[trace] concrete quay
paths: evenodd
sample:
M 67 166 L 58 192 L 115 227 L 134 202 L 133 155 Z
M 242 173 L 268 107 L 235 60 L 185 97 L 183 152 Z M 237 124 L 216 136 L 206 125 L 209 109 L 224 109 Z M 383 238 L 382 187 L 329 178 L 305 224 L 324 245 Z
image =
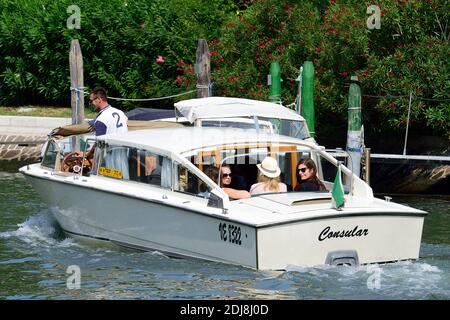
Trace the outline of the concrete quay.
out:
M 40 157 L 42 146 L 46 140 L 48 135 L 54 128 L 66 125 L 71 124 L 71 118 L 34 117 L 28 116 L 0 116 L 0 160 L 11 161 L 35 161 Z

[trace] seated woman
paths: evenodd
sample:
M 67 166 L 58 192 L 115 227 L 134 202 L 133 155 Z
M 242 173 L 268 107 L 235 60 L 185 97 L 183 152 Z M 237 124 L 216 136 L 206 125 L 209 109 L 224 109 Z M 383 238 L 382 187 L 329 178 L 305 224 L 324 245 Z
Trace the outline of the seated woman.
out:
M 297 175 L 296 173 L 297 180 L 297 184 L 294 191 L 327 191 L 325 185 L 321 182 L 317 176 L 317 167 L 312 159 L 303 159 L 298 162 L 297 167 Z
M 261 164 L 257 164 L 259 171 L 258 179 L 258 183 L 252 185 L 250 189 L 250 194 L 253 195 L 268 193 L 279 192 L 287 192 L 287 188 L 286 184 L 282 183 L 279 178 L 281 171 L 275 159 L 271 157 L 266 157 Z
M 204 171 L 205 174 L 212 180 L 217 183 L 217 182 L 219 175 L 219 170 L 217 167 L 213 166 L 208 166 Z M 198 195 L 204 198 L 209 198 L 210 196 L 210 192 L 207 187 L 203 182 L 200 186 L 200 191 L 201 191 Z
M 231 171 L 231 169 L 229 165 L 224 164 L 221 168 L 221 178 L 220 183 L 221 187 L 230 198 L 237 199 L 241 199 L 248 198 L 250 197 L 250 193 L 248 191 L 244 190 L 237 190 L 233 188 L 230 187 L 232 178 Z

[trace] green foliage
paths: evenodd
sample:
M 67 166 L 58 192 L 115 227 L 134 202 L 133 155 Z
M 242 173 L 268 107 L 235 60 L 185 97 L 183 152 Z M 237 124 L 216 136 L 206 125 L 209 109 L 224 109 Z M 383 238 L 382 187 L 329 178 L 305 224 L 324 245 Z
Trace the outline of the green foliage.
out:
M 408 112 L 409 92 L 413 93 L 411 120 L 418 129 L 424 125 L 432 128 L 439 134 L 450 135 L 450 100 L 441 101 L 415 98 L 419 97 L 448 99 L 450 90 L 449 53 L 449 29 L 445 27 L 448 23 L 448 1 L 436 0 L 420 1 L 416 0 L 402 1 L 389 0 L 379 1 L 381 12 L 381 29 L 368 30 L 367 23 L 367 7 L 373 3 L 354 0 L 331 1 L 301 1 L 259 0 L 239 15 L 233 17 L 224 25 L 221 37 L 210 44 L 213 54 L 213 73 L 217 95 L 246 96 L 252 98 L 268 100 L 268 90 L 266 79 L 271 61 L 278 60 L 282 70 L 284 103 L 294 102 L 296 91 L 295 79 L 304 60 L 313 61 L 315 68 L 315 103 L 318 126 L 332 122 L 346 125 L 348 85 L 351 75 L 358 75 L 364 94 L 386 97 L 376 98 L 363 97 L 363 107 L 365 127 L 375 133 L 388 129 L 404 131 Z M 396 98 L 386 96 L 401 96 Z
M 409 101 L 409 93 L 413 94 L 411 109 L 411 121 L 418 129 L 425 125 L 450 138 L 450 100 L 448 100 L 450 89 L 450 75 L 448 55 L 450 51 L 449 42 L 449 31 L 443 28 L 448 21 L 448 1 L 430 0 L 425 2 L 419 1 L 383 1 L 380 6 L 383 13 L 382 29 L 369 31 L 369 55 L 366 68 L 357 71 L 363 82 L 364 90 L 379 95 L 404 95 L 400 99 L 387 98 L 376 101 L 366 101 L 366 105 L 370 108 L 366 113 L 373 122 L 380 123 L 385 123 L 392 128 L 404 128 L 406 124 Z
M 171 1 L 157 0 L 113 0 L 101 3 L 91 0 L 80 0 L 75 3 L 81 10 L 81 30 L 67 28 L 67 20 L 73 12 L 67 13 L 67 8 L 74 3 L 69 0 L 54 1 L 42 0 L 0 0 L 0 103 L 9 104 L 38 103 L 63 103 L 69 101 L 70 93 L 70 81 L 68 63 L 70 43 L 72 39 L 79 39 L 83 55 L 85 86 L 92 88 L 98 85 L 106 87 L 111 96 L 134 98 L 165 96 L 184 91 L 176 82 L 177 68 L 176 64 L 179 60 L 194 61 L 198 38 L 210 39 L 217 36 L 219 30 L 216 26 L 221 25 L 229 12 L 237 9 L 231 0 L 175 0 Z M 157 56 L 162 56 L 165 62 L 156 62 Z
M 69 30 L 65 24 L 70 15 L 66 10 L 74 1 L 24 0 L 0 0 L 0 104 L 46 103 L 60 104 L 69 102 L 70 86 L 68 60 L 71 39 L 79 39 L 83 53 L 85 86 L 91 88 L 98 85 L 106 87 L 111 96 L 134 98 L 160 97 L 195 89 L 196 76 L 193 67 L 198 39 L 208 39 L 211 56 L 214 95 L 236 96 L 268 100 L 267 76 L 271 62 L 278 59 L 282 72 L 282 95 L 285 103 L 294 102 L 297 88 L 296 79 L 305 60 L 315 63 L 315 103 L 318 128 L 329 123 L 346 128 L 348 84 L 351 75 L 358 75 L 364 94 L 383 97 L 363 97 L 364 126 L 374 134 L 386 130 L 405 130 L 410 91 L 413 95 L 411 115 L 413 128 L 429 127 L 439 134 L 450 135 L 450 102 L 448 98 L 450 90 L 449 54 L 448 0 L 378 0 L 382 17 L 380 30 L 367 28 L 367 8 L 374 1 L 346 0 L 311 0 L 305 1 L 285 0 L 114 0 L 99 3 L 92 0 L 78 0 L 76 4 L 81 8 L 81 30 Z M 172 100 L 157 103 L 172 104 Z M 435 100 L 421 99 L 415 97 L 431 98 Z M 164 61 L 156 60 L 161 55 Z

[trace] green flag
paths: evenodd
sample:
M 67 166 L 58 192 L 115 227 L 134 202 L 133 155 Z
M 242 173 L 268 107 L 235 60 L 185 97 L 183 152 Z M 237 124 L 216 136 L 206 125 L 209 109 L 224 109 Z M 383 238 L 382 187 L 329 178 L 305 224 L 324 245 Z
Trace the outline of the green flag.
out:
M 341 209 L 344 205 L 345 200 L 344 198 L 344 194 L 343 187 L 341 179 L 341 172 L 340 165 L 338 165 L 337 172 L 333 186 L 331 193 L 332 193 L 332 207 L 338 210 L 342 210 Z

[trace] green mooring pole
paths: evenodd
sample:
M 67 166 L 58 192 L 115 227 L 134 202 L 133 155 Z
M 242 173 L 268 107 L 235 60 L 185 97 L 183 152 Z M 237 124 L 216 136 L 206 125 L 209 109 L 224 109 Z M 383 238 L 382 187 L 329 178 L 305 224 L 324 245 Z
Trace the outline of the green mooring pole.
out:
M 313 63 L 309 61 L 305 61 L 303 67 L 302 71 L 301 94 L 301 114 L 306 120 L 311 137 L 314 137 L 315 133 L 315 126 L 314 103 L 314 68 Z
M 273 61 L 270 66 L 269 85 L 270 86 L 269 93 L 269 100 L 272 102 L 276 103 L 280 103 L 281 101 L 281 72 L 280 67 L 278 61 Z
M 351 83 L 349 88 L 348 107 L 348 121 L 347 144 L 347 151 L 349 152 L 351 160 L 348 167 L 350 168 L 355 175 L 360 176 L 360 169 L 362 150 L 362 139 L 361 116 L 361 90 L 359 85 L 357 76 L 352 76 L 351 79 L 352 83 Z

